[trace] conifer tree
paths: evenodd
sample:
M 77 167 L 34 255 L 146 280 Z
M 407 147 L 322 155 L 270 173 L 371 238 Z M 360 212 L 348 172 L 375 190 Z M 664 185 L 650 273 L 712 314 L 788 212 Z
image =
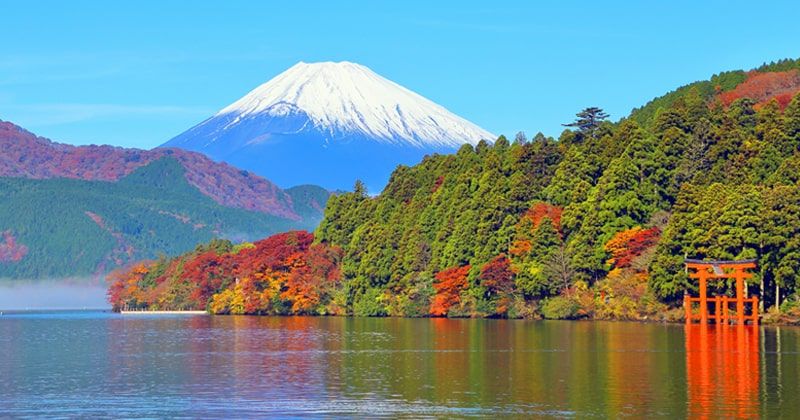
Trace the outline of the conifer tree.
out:
M 566 127 L 573 127 L 578 129 L 578 131 L 582 136 L 594 139 L 596 130 L 599 128 L 601 123 L 607 119 L 609 115 L 600 108 L 596 107 L 589 107 L 576 114 L 576 119 L 573 123 L 563 124 Z

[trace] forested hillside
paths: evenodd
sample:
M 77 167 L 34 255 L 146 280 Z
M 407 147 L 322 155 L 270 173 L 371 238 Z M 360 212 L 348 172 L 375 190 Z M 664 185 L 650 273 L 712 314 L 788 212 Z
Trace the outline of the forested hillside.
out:
M 682 271 L 683 257 L 729 259 L 758 257 L 760 270 L 753 286 L 755 291 L 762 287 L 767 306 L 795 293 L 795 279 L 800 271 L 800 194 L 797 183 L 800 166 L 800 84 L 797 60 L 765 66 L 760 71 L 727 73 L 658 99 L 617 124 L 592 121 L 591 113 L 579 116 L 575 129 L 565 131 L 557 141 L 539 135 L 530 141 L 500 139 L 492 146 L 465 147 L 453 156 L 433 156 L 413 168 L 398 168 L 382 195 L 370 199 L 361 190 L 332 198 L 317 234 L 317 241 L 344 249 L 342 272 L 354 302 L 380 295 L 384 298 L 383 312 L 412 299 L 451 294 L 453 299 L 433 299 L 433 310 L 443 315 L 516 315 L 556 295 L 575 296 L 588 287 L 605 296 L 628 294 L 630 304 L 652 301 L 675 302 L 691 286 Z M 647 285 L 647 290 L 634 291 L 637 281 Z M 566 308 L 593 308 L 579 302 Z
M 752 292 L 760 292 L 766 305 L 793 311 L 797 301 L 796 279 L 800 271 L 800 92 L 800 60 L 785 60 L 748 72 L 727 72 L 656 99 L 615 124 L 598 108 L 586 108 L 557 140 L 539 134 L 529 141 L 520 133 L 512 142 L 501 136 L 496 142 L 463 147 L 454 155 L 431 155 L 418 165 L 398 168 L 381 194 L 371 198 L 359 183 L 353 191 L 332 197 L 314 239 L 316 244 L 341 253 L 340 276 L 334 284 L 337 307 L 357 315 L 460 316 L 643 319 L 682 315 L 666 310 L 692 288 L 682 269 L 684 257 L 721 259 L 758 258 L 759 269 L 750 286 Z M 256 280 L 251 290 L 259 294 L 268 282 Z M 115 304 L 137 302 L 122 293 Z M 730 292 L 728 284 L 712 284 L 719 292 Z M 317 307 L 306 312 L 330 313 Z M 263 314 L 272 310 L 243 311 Z
M 309 229 L 317 225 L 314 221 L 289 219 L 260 212 L 222 206 L 198 190 L 186 180 L 184 167 L 173 157 L 164 157 L 139 168 L 116 182 L 59 178 L 53 179 L 0 178 L 0 278 L 40 279 L 102 275 L 113 269 L 141 259 L 154 258 L 160 254 L 177 255 L 213 238 L 222 237 L 238 240 L 252 240 L 286 230 L 301 228 Z M 301 213 L 311 213 L 305 206 L 322 197 L 310 197 L 305 201 L 297 200 L 295 210 Z

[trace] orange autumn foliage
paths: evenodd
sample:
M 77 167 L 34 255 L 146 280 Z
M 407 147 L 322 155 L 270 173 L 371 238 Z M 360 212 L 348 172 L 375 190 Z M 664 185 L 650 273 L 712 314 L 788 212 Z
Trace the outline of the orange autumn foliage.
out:
M 529 254 L 532 249 L 532 245 L 530 241 L 526 240 L 517 240 L 513 241 L 509 249 L 509 253 L 513 256 L 521 256 Z
M 339 284 L 341 249 L 322 244 L 313 244 L 313 234 L 297 231 L 278 234 L 245 247 L 234 248 L 209 246 L 158 264 L 140 264 L 126 271 L 119 271 L 110 276 L 109 299 L 115 309 L 121 309 L 130 305 L 142 308 L 179 309 L 209 309 L 216 313 L 249 314 L 269 314 L 327 313 L 322 306 Z
M 339 256 L 337 251 L 323 245 L 312 245 L 306 254 L 294 254 L 287 260 L 290 270 L 285 282 L 285 290 L 280 294 L 281 298 L 292 302 L 292 311 L 296 313 L 306 313 L 321 303 L 321 296 L 325 291 L 326 286 L 331 286 L 339 282 L 340 275 L 338 264 Z
M 445 316 L 452 306 L 460 302 L 460 293 L 468 286 L 467 276 L 471 268 L 470 264 L 462 267 L 454 267 L 443 270 L 436 274 L 434 286 L 436 293 L 434 297 L 429 311 L 431 315 L 438 316 Z
M 529 209 L 526 212 L 518 223 L 518 228 L 528 222 L 530 223 L 530 232 L 531 234 L 540 226 L 544 219 L 549 219 L 560 236 L 562 235 L 561 219 L 563 211 L 563 207 L 558 206 L 543 202 L 537 202 Z M 526 239 L 520 239 L 512 242 L 509 248 L 509 254 L 515 257 L 519 257 L 530 253 L 532 249 L 532 243 Z
M 549 218 L 552 222 L 554 227 L 561 233 L 561 220 L 563 209 L 562 207 L 543 202 L 538 202 L 529 209 L 523 217 L 528 218 L 532 221 L 533 227 L 535 230 L 539 226 L 544 218 Z
M 625 268 L 630 266 L 634 259 L 643 253 L 643 252 L 657 243 L 660 237 L 661 231 L 658 227 L 654 227 L 647 229 L 646 230 L 639 226 L 616 233 L 603 247 L 611 256 L 608 263 L 616 268 Z
M 126 270 L 121 269 L 113 272 L 109 275 L 109 280 L 111 284 L 107 292 L 109 300 L 115 310 L 127 309 L 125 302 L 129 301 L 140 302 L 144 302 L 144 293 L 139 286 L 140 282 L 148 272 L 148 263 L 138 263 Z

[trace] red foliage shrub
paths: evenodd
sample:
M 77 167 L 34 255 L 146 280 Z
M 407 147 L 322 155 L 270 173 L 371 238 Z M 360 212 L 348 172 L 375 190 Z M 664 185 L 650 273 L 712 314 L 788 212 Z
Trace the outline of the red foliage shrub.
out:
M 312 234 L 304 231 L 292 231 L 274 235 L 268 238 L 255 242 L 253 248 L 245 249 L 236 255 L 236 265 L 235 274 L 239 277 L 249 276 L 266 269 L 273 271 L 288 271 L 287 259 L 294 254 L 303 254 L 307 252 L 312 243 L 314 238 Z
M 231 276 L 233 265 L 233 259 L 229 254 L 218 255 L 214 250 L 204 252 L 185 262 L 180 278 L 186 282 L 194 285 L 189 296 L 195 308 L 200 309 L 205 309 L 207 302 L 221 287 L 225 279 Z
M 481 284 L 486 290 L 487 297 L 492 298 L 499 297 L 495 310 L 497 314 L 506 314 L 511 302 L 510 295 L 514 289 L 514 273 L 511 267 L 511 261 L 504 255 L 502 254 L 497 256 L 481 267 L 479 278 Z
M 507 293 L 512 291 L 514 284 L 514 273 L 511 268 L 511 261 L 504 255 L 502 254 L 497 256 L 481 267 L 479 278 L 482 286 L 486 288 L 489 294 Z
M 750 98 L 765 103 L 774 98 L 778 99 L 783 108 L 787 105 L 793 95 L 800 92 L 800 71 L 794 70 L 779 72 L 766 72 L 766 73 L 751 71 L 745 81 L 732 90 L 720 93 L 718 97 L 721 103 L 726 107 L 735 101 L 741 98 Z
M 757 111 L 758 110 L 773 100 L 775 100 L 781 110 L 785 110 L 794 97 L 796 92 L 788 92 L 786 93 L 779 94 L 771 98 L 765 99 L 757 103 L 754 107 Z
M 560 233 L 561 229 L 561 218 L 563 210 L 562 207 L 543 202 L 538 202 L 529 209 L 523 217 L 529 218 L 532 222 L 534 230 L 538 227 L 544 218 L 549 218 L 553 224 L 553 225 Z
M 444 181 L 444 176 L 439 176 L 436 180 L 432 189 L 432 193 L 435 193 L 440 188 Z
M 452 306 L 460 302 L 460 294 L 467 286 L 467 276 L 472 266 L 467 265 L 462 267 L 454 267 L 443 270 L 436 274 L 435 279 L 434 287 L 436 294 L 433 299 L 430 309 L 430 314 L 436 316 L 442 316 L 446 315 Z
M 17 262 L 23 259 L 28 252 L 27 246 L 17 243 L 15 238 L 10 230 L 0 232 L 0 262 Z

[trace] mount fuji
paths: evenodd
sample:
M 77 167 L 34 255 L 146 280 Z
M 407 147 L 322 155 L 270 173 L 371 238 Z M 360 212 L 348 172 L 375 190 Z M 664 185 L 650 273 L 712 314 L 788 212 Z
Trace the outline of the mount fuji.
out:
M 304 63 L 300 62 L 204 121 L 167 142 L 161 147 L 176 147 L 203 153 L 212 158 L 264 176 L 282 186 L 314 184 L 331 189 L 350 189 L 356 179 L 362 180 L 374 193 L 383 188 L 389 176 L 398 164 L 415 165 L 427 154 L 453 152 L 464 144 L 476 144 L 481 140 L 494 141 L 494 135 L 437 104 L 377 74 L 365 66 L 348 62 Z

